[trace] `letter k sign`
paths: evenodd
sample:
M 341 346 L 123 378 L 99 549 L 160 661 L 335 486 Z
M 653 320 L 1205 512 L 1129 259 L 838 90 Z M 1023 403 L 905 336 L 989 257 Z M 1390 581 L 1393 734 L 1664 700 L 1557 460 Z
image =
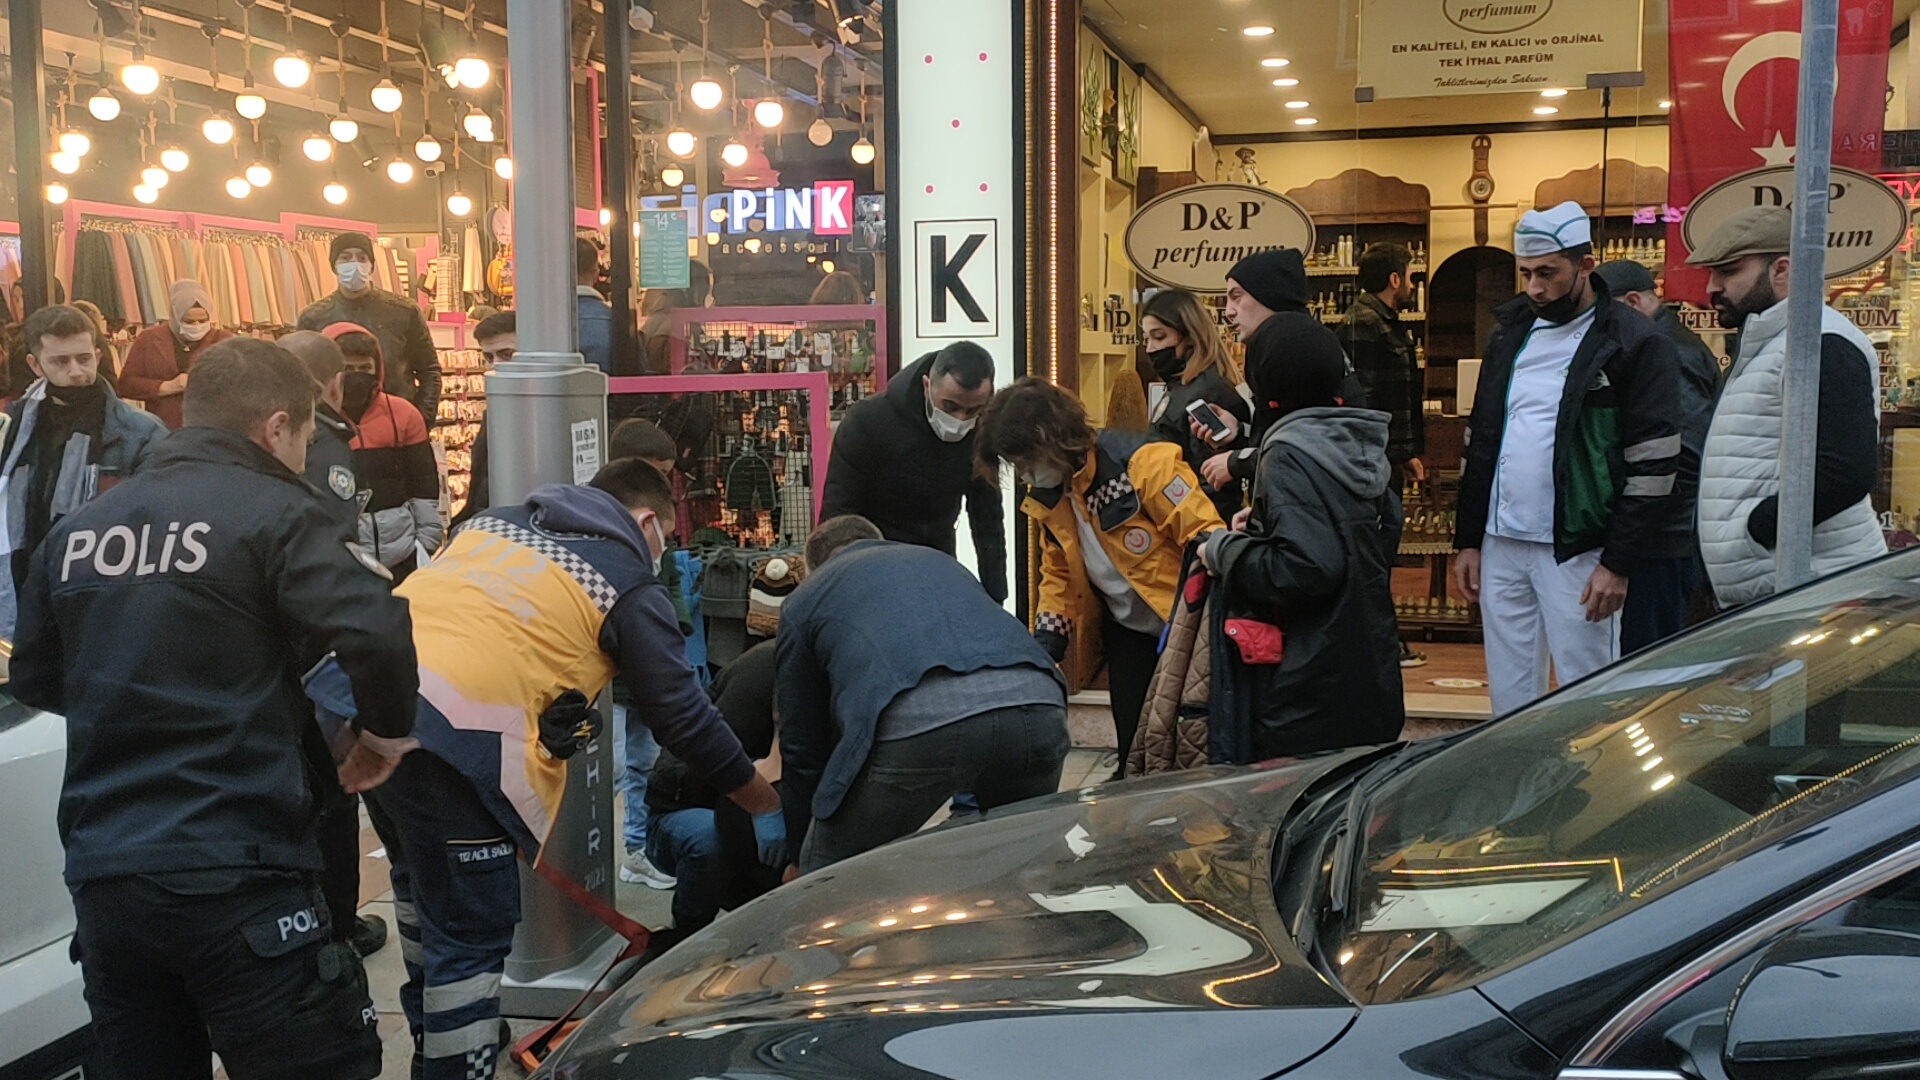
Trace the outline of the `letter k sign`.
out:
M 999 332 L 999 267 L 998 222 L 992 219 L 915 222 L 916 258 L 916 330 L 921 338 L 969 338 L 996 337 Z

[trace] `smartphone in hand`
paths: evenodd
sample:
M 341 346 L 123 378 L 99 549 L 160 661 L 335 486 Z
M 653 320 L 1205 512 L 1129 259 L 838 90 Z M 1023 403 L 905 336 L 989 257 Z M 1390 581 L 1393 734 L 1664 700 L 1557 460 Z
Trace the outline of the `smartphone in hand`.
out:
M 1227 427 L 1207 401 L 1197 400 L 1188 404 L 1186 411 L 1190 419 L 1208 429 L 1216 439 L 1223 438 L 1228 434 Z

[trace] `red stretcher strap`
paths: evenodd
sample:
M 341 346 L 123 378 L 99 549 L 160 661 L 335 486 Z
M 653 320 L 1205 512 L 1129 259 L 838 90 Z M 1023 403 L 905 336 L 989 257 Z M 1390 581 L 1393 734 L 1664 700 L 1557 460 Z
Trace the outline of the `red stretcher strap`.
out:
M 625 916 L 558 870 L 545 863 L 528 860 L 532 870 L 577 905 L 623 938 L 628 945 L 572 1006 L 550 1024 L 537 1029 L 512 1045 L 510 1054 L 526 1071 L 532 1072 L 551 1051 L 556 1040 L 564 1034 L 570 1034 L 575 1023 L 572 1019 L 613 970 L 626 960 L 642 955 L 649 944 L 651 933 L 646 927 Z

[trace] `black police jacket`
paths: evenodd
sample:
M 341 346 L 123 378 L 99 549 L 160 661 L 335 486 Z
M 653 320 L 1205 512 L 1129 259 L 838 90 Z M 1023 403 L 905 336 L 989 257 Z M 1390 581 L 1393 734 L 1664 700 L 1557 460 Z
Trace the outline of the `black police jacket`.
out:
M 323 402 L 315 406 L 315 436 L 308 449 L 305 479 L 320 492 L 323 504 L 347 531 L 347 539 L 357 538 L 357 518 L 368 500 L 363 493 L 365 488 L 357 473 L 355 454 L 351 445 L 355 432 L 354 426 Z
M 243 436 L 192 426 L 167 437 L 145 470 L 62 520 L 37 551 L 22 594 L 11 689 L 20 701 L 67 717 L 69 755 L 57 816 L 70 888 L 95 878 L 221 867 L 315 870 L 322 864 L 312 831 L 314 801 L 301 750 L 314 713 L 299 683 L 308 643 L 336 651 L 362 705 L 358 723 L 379 736 L 400 737 L 411 733 L 418 678 L 408 610 L 370 558 L 349 548 L 312 487 Z

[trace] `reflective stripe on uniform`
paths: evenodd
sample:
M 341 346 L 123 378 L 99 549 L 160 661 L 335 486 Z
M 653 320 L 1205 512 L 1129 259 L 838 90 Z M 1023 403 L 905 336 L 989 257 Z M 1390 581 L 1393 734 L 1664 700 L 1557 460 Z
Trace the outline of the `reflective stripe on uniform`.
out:
M 1628 463 L 1638 463 L 1669 458 L 1678 456 L 1682 448 L 1682 441 L 1680 435 L 1676 434 L 1670 436 L 1655 438 L 1626 447 L 1624 451 L 1624 460 Z
M 418 922 L 414 906 L 410 901 L 395 900 L 393 904 L 396 921 L 404 926 L 417 926 Z
M 422 943 L 407 936 L 403 933 L 400 937 L 401 949 L 404 963 L 419 965 L 424 965 L 424 955 Z
M 1625 484 L 1623 494 L 1629 497 L 1659 497 L 1671 494 L 1675 485 L 1675 476 L 1670 474 L 1662 476 L 1637 476 L 1628 478 Z
M 499 1035 L 499 1017 L 487 1017 L 448 1031 L 438 1032 L 429 1030 L 422 1036 L 422 1055 L 427 1058 L 447 1058 L 494 1046 Z
M 447 1012 L 498 996 L 502 977 L 501 973 L 481 973 L 446 985 L 425 987 L 423 994 L 423 1010 L 430 1014 Z

